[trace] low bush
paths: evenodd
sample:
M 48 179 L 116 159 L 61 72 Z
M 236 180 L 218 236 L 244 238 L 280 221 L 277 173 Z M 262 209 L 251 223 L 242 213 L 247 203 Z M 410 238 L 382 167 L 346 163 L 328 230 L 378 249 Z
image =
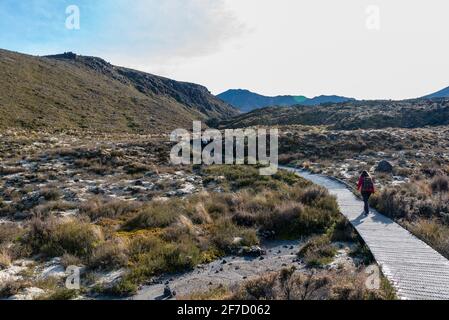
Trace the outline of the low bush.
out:
M 215 222 L 212 228 L 211 233 L 211 242 L 219 249 L 229 253 L 234 251 L 239 248 L 243 246 L 251 246 L 259 244 L 259 240 L 255 229 L 245 228 L 237 226 L 228 218 L 222 218 Z
M 310 274 L 298 272 L 293 268 L 288 269 L 284 269 L 279 272 L 269 273 L 257 278 L 251 279 L 245 282 L 236 289 L 230 299 L 241 300 L 374 300 L 393 300 L 397 298 L 393 289 L 384 278 L 381 282 L 381 288 L 378 290 L 370 290 L 365 287 L 366 275 L 361 271 L 353 273 L 347 271 L 321 272 Z
M 98 198 L 94 198 L 81 205 L 80 209 L 80 213 L 85 214 L 95 221 L 101 218 L 122 218 L 136 211 L 140 206 L 138 203 L 128 201 L 114 200 L 109 201 Z
M 50 257 L 54 257 L 61 256 L 66 253 L 79 257 L 88 257 L 92 252 L 96 245 L 101 241 L 102 237 L 101 230 L 94 226 L 86 222 L 76 221 L 61 222 L 51 219 L 45 220 L 35 219 L 30 225 L 29 229 L 22 239 L 23 244 L 31 247 L 33 253 L 40 253 Z
M 331 263 L 337 252 L 336 248 L 332 244 L 328 236 L 326 235 L 311 237 L 302 247 L 298 253 L 298 257 L 304 260 L 308 267 L 321 267 L 330 263 Z
M 124 242 L 119 239 L 115 239 L 103 243 L 97 246 L 93 251 L 89 259 L 88 265 L 90 268 L 104 270 L 114 270 L 119 269 L 126 266 L 128 262 L 128 255 L 127 248 Z
M 431 188 L 434 193 L 445 193 L 449 192 L 449 177 L 445 175 L 437 175 L 432 179 L 430 184 Z
M 184 210 L 182 202 L 178 201 L 170 201 L 166 202 L 153 202 L 139 210 L 136 216 L 127 221 L 123 226 L 122 230 L 132 230 L 154 228 L 163 228 L 168 226 L 175 222 L 179 216 Z
M 8 268 L 11 264 L 11 258 L 10 254 L 6 248 L 3 248 L 3 250 L 0 246 L 0 270 Z

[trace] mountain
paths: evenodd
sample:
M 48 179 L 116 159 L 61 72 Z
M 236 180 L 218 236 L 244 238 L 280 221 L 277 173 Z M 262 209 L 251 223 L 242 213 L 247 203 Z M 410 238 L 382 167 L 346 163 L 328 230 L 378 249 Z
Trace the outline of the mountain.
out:
M 350 98 L 335 96 L 321 96 L 310 99 L 303 96 L 292 96 L 288 95 L 284 96 L 277 96 L 273 97 L 265 96 L 246 90 L 238 89 L 232 89 L 218 95 L 217 97 L 244 112 L 249 112 L 254 110 L 271 106 L 288 106 L 299 105 L 314 106 L 329 103 L 340 103 L 355 100 Z
M 311 108 L 307 106 L 273 107 L 258 109 L 218 123 L 214 125 L 220 129 L 231 128 L 243 128 L 255 126 L 274 126 L 295 125 L 326 126 L 333 129 L 342 130 L 371 129 L 379 129 L 392 127 L 401 128 L 416 128 L 428 126 L 449 125 L 449 99 L 440 99 L 434 100 L 422 99 L 394 101 L 351 101 L 340 104 L 322 105 Z
M 191 127 L 193 120 L 207 120 L 213 118 L 223 119 L 237 115 L 239 111 L 211 94 L 205 87 L 195 84 L 175 81 L 170 79 L 130 69 L 112 65 L 100 58 L 81 56 L 71 53 L 42 57 L 37 57 L 4 50 L 0 50 L 0 124 L 0 128 L 18 127 L 22 128 L 58 130 L 65 129 L 85 129 L 109 132 L 130 132 L 159 133 L 181 127 L 186 128 Z
M 441 90 L 435 93 L 428 95 L 424 97 L 422 97 L 427 99 L 442 98 L 449 98 L 449 87 L 446 88 Z
M 309 99 L 307 99 L 303 102 L 299 104 L 309 106 L 318 106 L 324 104 L 332 104 L 343 103 L 351 101 L 355 101 L 355 99 L 333 95 L 328 96 L 324 95 L 322 95 L 317 97 Z

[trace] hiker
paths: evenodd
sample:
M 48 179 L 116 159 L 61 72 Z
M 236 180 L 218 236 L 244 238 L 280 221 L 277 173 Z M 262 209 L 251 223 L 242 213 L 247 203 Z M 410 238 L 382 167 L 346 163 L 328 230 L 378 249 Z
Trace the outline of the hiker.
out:
M 364 211 L 365 215 L 369 215 L 369 199 L 371 195 L 375 192 L 375 188 L 373 179 L 367 171 L 363 171 L 359 179 L 358 184 L 358 190 L 360 191 L 363 198 L 364 204 Z

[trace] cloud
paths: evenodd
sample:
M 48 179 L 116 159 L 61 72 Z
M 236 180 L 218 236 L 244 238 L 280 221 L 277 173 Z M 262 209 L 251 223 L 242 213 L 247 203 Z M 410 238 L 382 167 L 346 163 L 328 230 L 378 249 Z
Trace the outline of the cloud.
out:
M 240 35 L 244 29 L 244 25 L 227 8 L 224 0 L 134 0 L 132 6 L 126 0 L 117 0 L 106 9 L 106 17 L 96 34 L 101 36 L 95 50 L 119 61 L 127 61 L 133 64 L 164 63 L 174 62 L 180 59 L 188 59 L 212 54 L 219 51 L 230 40 Z

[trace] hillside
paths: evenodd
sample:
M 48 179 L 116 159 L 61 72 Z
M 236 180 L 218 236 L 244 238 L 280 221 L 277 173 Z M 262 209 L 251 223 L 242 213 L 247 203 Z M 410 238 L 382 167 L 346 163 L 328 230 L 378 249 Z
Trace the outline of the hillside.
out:
M 257 109 L 274 106 L 291 106 L 295 105 L 316 106 L 321 104 L 346 102 L 352 100 L 351 98 L 342 97 L 333 95 L 329 96 L 324 95 L 310 99 L 304 96 L 296 96 L 288 95 L 271 97 L 258 94 L 247 90 L 238 89 L 229 90 L 221 94 L 217 95 L 217 97 L 239 109 L 241 112 L 250 112 Z
M 449 98 L 449 87 L 448 87 L 439 91 L 426 96 L 424 98 L 430 99 L 439 98 Z
M 449 99 L 442 99 L 430 100 L 420 99 L 422 100 L 398 101 L 370 101 L 352 102 L 323 106 L 319 106 L 312 108 L 304 106 L 284 107 L 274 107 L 257 110 L 246 114 L 240 115 L 232 119 L 223 121 L 219 125 L 219 127 L 236 128 L 263 125 L 323 125 L 328 126 L 333 129 L 342 129 L 346 130 L 361 129 L 378 129 L 391 127 L 404 128 L 415 128 L 427 126 L 432 126 L 445 125 L 449 124 Z
M 114 66 L 99 58 L 79 56 L 71 53 L 46 57 L 36 57 L 3 50 L 0 50 L 0 71 L 2 75 L 0 82 L 0 129 L 15 127 L 34 129 L 85 129 L 112 132 L 159 132 L 180 127 L 189 127 L 193 119 L 226 118 L 238 114 L 237 110 L 213 96 L 205 87 L 195 84 L 180 82 L 130 69 Z

